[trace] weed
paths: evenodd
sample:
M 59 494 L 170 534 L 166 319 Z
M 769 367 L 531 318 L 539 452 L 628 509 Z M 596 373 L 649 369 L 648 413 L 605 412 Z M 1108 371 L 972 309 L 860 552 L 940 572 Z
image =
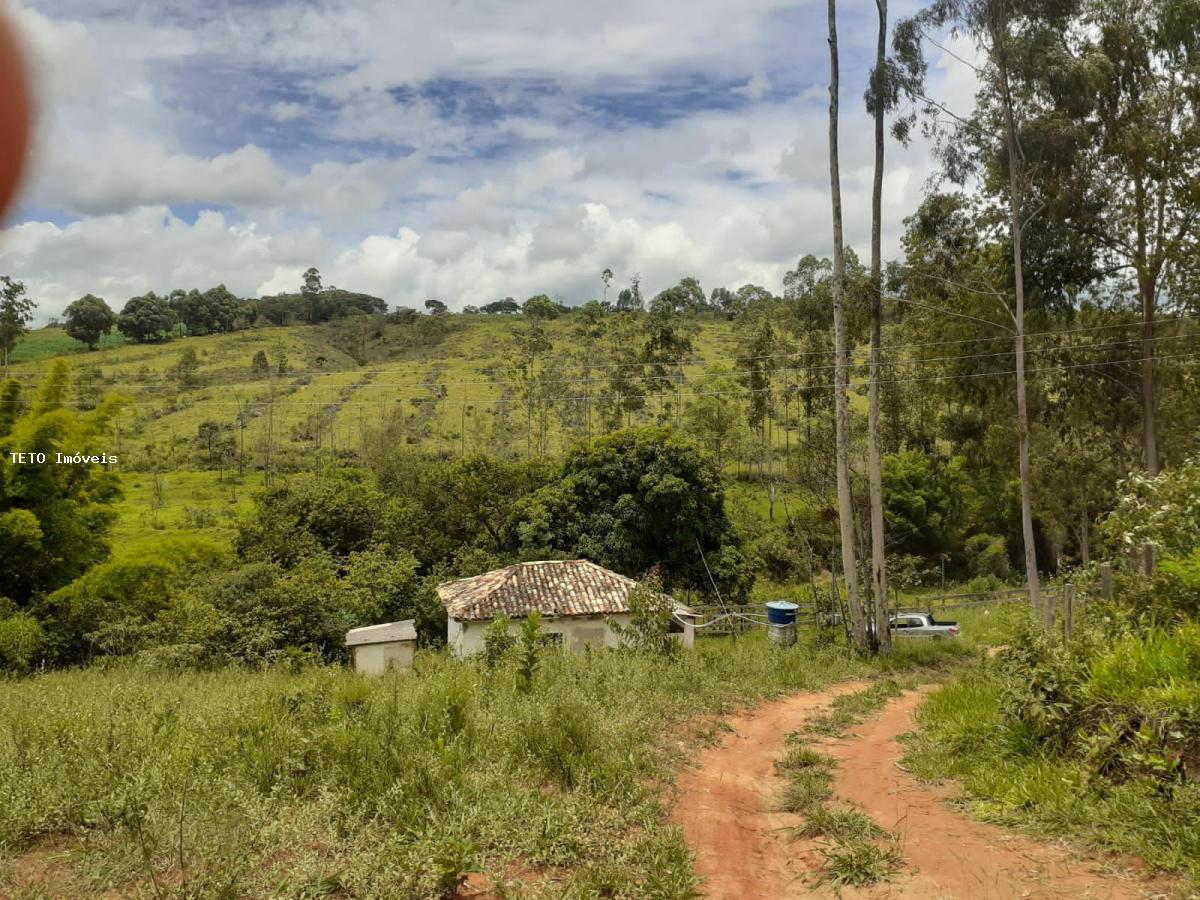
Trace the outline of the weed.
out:
M 774 765 L 778 774 L 787 776 L 803 770 L 818 767 L 830 767 L 835 764 L 832 758 L 823 755 L 808 747 L 796 747 L 788 752 L 782 759 L 776 761 Z
M 824 860 L 822 875 L 823 880 L 836 886 L 862 886 L 876 883 L 889 877 L 902 865 L 902 857 L 894 842 L 877 843 L 867 838 L 853 838 L 836 842 L 832 847 L 820 849 Z
M 783 811 L 805 813 L 829 799 L 832 795 L 833 777 L 825 766 L 802 768 L 791 773 L 781 798 L 780 805 Z
M 553 895 L 690 896 L 696 885 L 686 846 L 665 813 L 657 781 L 671 776 L 679 745 L 667 738 L 683 723 L 725 712 L 749 700 L 873 674 L 873 665 L 813 644 L 772 652 L 758 635 L 731 642 L 711 639 L 670 661 L 650 654 L 541 652 L 532 693 L 519 689 L 515 662 L 495 667 L 434 652 L 419 652 L 413 672 L 369 679 L 334 666 L 177 672 L 116 661 L 99 669 L 56 672 L 22 680 L 0 680 L 0 855 L 17 859 L 46 835 L 61 835 L 71 849 L 56 866 L 79 897 L 111 891 L 146 895 L 178 888 L 183 858 L 190 895 L 309 896 L 331 890 L 353 895 L 434 898 L 444 894 L 473 866 L 486 866 L 489 875 L 514 867 L 558 870 Z M 791 758 L 806 786 L 793 790 L 792 802 L 811 809 L 832 787 L 828 768 L 799 753 Z M 19 865 L 0 867 L 0 896 L 20 892 L 12 880 Z M 718 719 L 708 727 L 714 736 L 725 726 Z
M 891 699 L 903 693 L 903 689 L 895 680 L 879 680 L 865 690 L 840 696 L 834 699 L 828 711 L 816 715 L 810 718 L 804 729 L 805 733 L 831 737 L 844 736 L 848 728 L 880 709 Z
M 887 832 L 858 810 L 843 808 L 834 808 L 827 805 L 821 805 L 808 810 L 803 824 L 791 830 L 796 838 L 809 838 L 826 837 L 841 841 L 866 840 L 888 836 Z

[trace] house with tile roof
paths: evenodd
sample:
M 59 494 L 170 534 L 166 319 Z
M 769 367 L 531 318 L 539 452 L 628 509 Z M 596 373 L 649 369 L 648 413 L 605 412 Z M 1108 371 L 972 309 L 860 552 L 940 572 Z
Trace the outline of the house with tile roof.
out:
M 629 595 L 638 582 L 584 559 L 525 562 L 440 585 L 436 591 L 448 615 L 447 642 L 451 649 L 464 656 L 483 649 L 483 632 L 494 618 L 502 614 L 513 620 L 512 631 L 516 633 L 520 621 L 533 611 L 541 613 L 543 633 L 569 650 L 617 645 L 620 639 L 610 622 L 626 626 L 630 623 Z M 694 639 L 694 613 L 681 603 L 676 605 L 675 628 L 684 646 L 691 646 Z

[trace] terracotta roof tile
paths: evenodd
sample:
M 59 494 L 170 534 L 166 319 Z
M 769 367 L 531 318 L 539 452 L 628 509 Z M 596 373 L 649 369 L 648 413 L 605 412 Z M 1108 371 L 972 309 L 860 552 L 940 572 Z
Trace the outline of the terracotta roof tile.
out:
M 450 616 L 461 621 L 489 620 L 501 614 L 520 619 L 535 610 L 548 617 L 615 614 L 629 611 L 628 596 L 638 582 L 585 560 L 525 562 L 472 577 L 446 583 L 438 587 L 438 595 Z

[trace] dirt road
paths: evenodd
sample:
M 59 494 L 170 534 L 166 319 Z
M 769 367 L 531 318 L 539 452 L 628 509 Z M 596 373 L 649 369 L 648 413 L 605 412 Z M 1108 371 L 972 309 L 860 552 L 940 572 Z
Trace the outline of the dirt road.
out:
M 1067 897 L 1088 900 L 1121 900 L 1161 895 L 1163 883 L 1117 875 L 1102 860 L 972 820 L 945 804 L 953 789 L 920 784 L 896 765 L 903 754 L 896 737 L 913 729 L 912 714 L 922 697 L 915 691 L 890 702 L 882 713 L 852 729 L 849 737 L 822 742 L 821 750 L 837 759 L 835 801 L 856 805 L 882 827 L 899 832 L 905 865 L 890 881 L 864 889 L 842 889 L 842 897 L 986 900 L 1036 900 Z M 679 799 L 673 813 L 694 851 L 705 894 L 716 899 L 834 897 L 833 888 L 819 884 L 820 855 L 814 842 L 795 842 L 784 829 L 801 821 L 801 817 L 775 811 L 782 784 L 772 765 L 784 752 L 784 735 L 801 727 L 807 715 L 829 703 L 835 696 L 863 688 L 863 684 L 844 684 L 822 693 L 799 695 L 767 704 L 729 721 L 734 730 L 720 745 L 703 752 L 679 781 Z

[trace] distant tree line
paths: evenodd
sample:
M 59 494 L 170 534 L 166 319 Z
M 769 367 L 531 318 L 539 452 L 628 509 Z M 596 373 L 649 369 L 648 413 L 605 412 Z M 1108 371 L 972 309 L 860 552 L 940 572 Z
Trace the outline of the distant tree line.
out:
M 310 266 L 298 291 L 255 298 L 239 298 L 222 283 L 205 291 L 176 289 L 163 296 L 153 291 L 130 298 L 117 313 L 106 300 L 90 292 L 67 306 L 62 322 L 67 334 L 94 350 L 115 330 L 134 343 L 164 342 L 175 337 L 227 333 L 263 326 L 316 325 L 360 315 L 383 317 L 389 313 L 387 303 L 377 296 L 324 285 L 319 270 Z M 542 293 L 521 303 L 509 296 L 480 306 L 466 305 L 461 312 L 468 315 L 522 316 L 544 320 L 585 308 L 596 314 L 653 312 L 668 309 L 675 315 L 718 314 L 730 320 L 739 317 L 761 301 L 772 299 L 770 291 L 752 284 L 733 290 L 720 286 L 707 297 L 695 277 L 685 277 L 677 285 L 659 293 L 647 304 L 641 292 L 640 277 L 635 273 L 628 287 L 619 290 L 615 302 L 606 299 L 613 272 L 607 268 L 602 275 L 605 297 L 573 308 Z M 36 303 L 27 296 L 24 284 L 5 275 L 0 286 L 0 349 L 5 363 L 19 336 L 28 329 Z M 424 302 L 425 312 L 433 317 L 451 314 L 446 302 L 432 297 Z M 398 306 L 389 314 L 392 322 L 407 323 L 419 314 L 414 308 Z M 812 270 L 821 266 L 813 257 L 806 257 Z
M 380 297 L 323 285 L 317 269 L 311 268 L 304 273 L 304 283 L 297 292 L 271 295 L 260 298 L 239 298 L 222 284 L 204 291 L 175 289 L 163 297 L 152 291 L 129 299 L 117 314 L 104 299 L 89 293 L 66 308 L 64 319 L 65 330 L 69 335 L 96 350 L 102 338 L 115 329 L 131 342 L 144 343 L 165 341 L 177 336 L 228 333 L 261 325 L 318 324 L 356 315 L 385 315 L 388 305 Z M 31 317 L 27 315 L 21 324 L 22 331 Z

